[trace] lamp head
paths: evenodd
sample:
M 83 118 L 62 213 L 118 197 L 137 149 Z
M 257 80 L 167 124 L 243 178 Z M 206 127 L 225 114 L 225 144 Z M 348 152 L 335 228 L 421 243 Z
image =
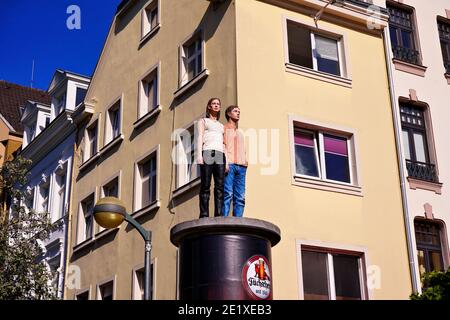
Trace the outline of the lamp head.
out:
M 125 219 L 126 215 L 126 211 L 125 206 L 123 202 L 117 198 L 113 197 L 107 197 L 99 200 L 94 208 L 94 217 L 96 222 L 102 227 L 106 229 L 112 229 L 120 226 Z

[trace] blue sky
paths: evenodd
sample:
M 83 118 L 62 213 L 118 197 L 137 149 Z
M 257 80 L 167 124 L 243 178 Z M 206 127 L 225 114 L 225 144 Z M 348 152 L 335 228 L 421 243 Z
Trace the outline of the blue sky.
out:
M 20 84 L 26 86 L 30 86 L 32 65 L 33 58 L 35 60 L 34 87 L 45 90 L 47 89 L 54 72 L 57 68 L 63 69 L 90 76 L 92 75 L 108 32 L 112 19 L 120 0 L 0 0 L 0 79 Z M 66 22 L 71 15 L 66 13 L 70 5 L 77 5 L 81 12 L 81 30 L 69 30 Z

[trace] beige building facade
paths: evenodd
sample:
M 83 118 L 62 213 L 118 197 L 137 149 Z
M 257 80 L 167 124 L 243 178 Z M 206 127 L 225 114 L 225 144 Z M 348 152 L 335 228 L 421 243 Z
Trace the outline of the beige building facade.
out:
M 382 28 L 388 25 L 387 12 L 376 19 L 382 30 L 368 28 L 367 21 L 371 16 L 366 4 L 350 0 L 342 6 L 328 6 L 323 15 L 313 18 L 327 2 L 318 0 L 272 1 L 241 0 L 223 1 L 154 0 L 150 1 L 125 1 L 118 9 L 89 88 L 84 105 L 74 115 L 78 128 L 71 203 L 71 222 L 68 279 L 75 279 L 66 288 L 66 299 L 141 299 L 144 243 L 136 231 L 124 225 L 114 230 L 102 230 L 92 219 L 93 204 L 104 196 L 116 196 L 123 200 L 129 213 L 153 233 L 153 299 L 177 299 L 177 250 L 169 241 L 170 229 L 177 223 L 198 218 L 199 181 L 197 165 L 191 165 L 194 123 L 203 116 L 208 98 L 220 96 L 224 110 L 229 104 L 239 104 L 242 114 L 241 127 L 247 135 L 250 165 L 247 176 L 246 217 L 270 221 L 280 227 L 283 240 L 271 251 L 274 282 L 274 299 L 407 299 L 412 291 L 392 111 Z
M 407 198 L 414 251 L 415 276 L 420 290 L 420 277 L 423 273 L 435 270 L 446 270 L 450 265 L 450 259 L 448 243 L 449 233 L 448 229 L 450 208 L 450 201 L 448 189 L 450 154 L 447 142 L 450 132 L 447 122 L 450 117 L 449 103 L 450 99 L 450 2 L 445 0 L 429 1 L 406 0 L 402 1 L 374 1 L 374 3 L 388 8 L 392 16 L 390 24 L 391 56 L 391 64 L 393 72 L 393 85 L 395 92 L 395 106 L 398 117 L 398 126 L 401 130 L 402 137 L 401 142 L 404 170 L 404 182 L 407 193 Z

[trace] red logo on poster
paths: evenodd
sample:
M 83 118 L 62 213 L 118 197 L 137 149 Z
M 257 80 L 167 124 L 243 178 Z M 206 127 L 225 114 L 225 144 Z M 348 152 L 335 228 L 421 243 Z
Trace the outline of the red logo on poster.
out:
M 264 256 L 257 255 L 250 258 L 243 268 L 242 275 L 242 281 L 245 288 L 250 295 L 254 300 L 268 300 L 272 298 L 272 284 L 270 268 L 268 261 Z

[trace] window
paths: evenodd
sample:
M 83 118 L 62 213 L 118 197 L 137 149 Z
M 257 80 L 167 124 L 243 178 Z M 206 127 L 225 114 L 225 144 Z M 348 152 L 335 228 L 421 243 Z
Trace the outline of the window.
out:
M 89 291 L 86 291 L 81 293 L 77 295 L 76 296 L 76 300 L 85 301 L 89 300 Z
M 50 285 L 53 291 L 57 294 L 58 294 L 59 285 L 60 271 L 60 262 L 61 256 L 59 255 L 55 257 L 48 261 L 48 265 L 51 273 Z
M 65 216 L 65 203 L 66 185 L 67 169 L 65 166 L 61 170 L 57 171 L 55 177 L 56 186 L 54 202 L 54 207 L 56 211 L 53 217 L 55 221 Z
M 139 100 L 139 104 L 138 117 L 140 118 L 147 114 L 153 110 L 159 105 L 158 92 L 158 68 L 156 68 L 148 75 L 144 79 L 140 81 L 139 89 L 139 93 L 140 97 Z
M 34 198 L 35 200 L 34 193 L 35 189 L 30 189 L 32 190 L 27 191 L 25 195 L 24 202 L 24 206 L 28 209 L 26 210 L 30 211 L 34 209 Z
M 115 178 L 103 186 L 101 192 L 102 190 L 102 197 L 112 197 L 119 198 L 119 177 L 117 177 Z M 103 227 L 99 226 L 99 228 L 98 232 L 101 232 L 105 230 Z
M 289 55 L 289 63 L 322 72 L 339 76 L 344 76 L 343 65 L 340 52 L 341 50 L 341 37 L 335 36 L 331 36 L 314 32 L 307 26 L 288 20 L 287 23 L 288 47 Z
M 85 161 L 89 160 L 92 157 L 97 154 L 98 142 L 97 143 L 98 127 L 98 121 L 97 121 L 91 125 L 86 131 L 85 141 L 86 141 L 85 147 L 84 160 Z
M 423 109 L 413 105 L 400 102 L 400 108 L 402 127 L 402 132 L 406 162 L 409 177 L 432 182 L 438 182 L 436 167 L 430 160 L 430 155 L 428 147 L 428 143 L 426 126 L 425 113 Z
M 295 128 L 294 133 L 295 157 L 295 166 L 297 175 L 352 184 L 356 183 L 356 179 L 352 178 L 352 172 L 353 160 L 351 154 L 351 138 L 339 135 L 331 134 L 321 131 L 303 130 L 305 129 Z
M 75 107 L 76 107 L 83 102 L 84 102 L 85 97 L 87 92 L 87 89 L 82 88 L 78 87 L 76 89 L 76 102 Z
M 181 46 L 181 51 L 180 55 L 181 59 L 180 66 L 181 66 L 180 79 L 180 87 L 187 83 L 203 71 L 204 67 L 203 62 L 203 41 L 200 33 L 197 33 L 190 39 Z
M 112 141 L 116 138 L 121 134 L 121 100 L 119 100 L 108 110 L 107 115 L 107 120 L 105 140 L 105 145 Z
M 157 200 L 157 160 L 156 151 L 149 156 L 145 159 L 137 163 L 136 182 L 136 189 L 135 212 L 148 206 Z
M 194 180 L 200 176 L 200 168 L 197 163 L 196 154 L 196 143 L 194 135 L 194 126 L 192 126 L 187 130 L 183 130 L 177 137 L 177 187 L 180 187 Z
M 66 99 L 66 92 L 63 93 L 63 94 L 58 97 L 55 98 L 55 117 L 56 117 L 65 109 Z
M 93 193 L 80 203 L 80 208 L 78 222 L 79 227 L 78 232 L 78 244 L 93 237 L 94 222 L 93 213 L 95 198 Z
M 421 219 L 415 219 L 414 225 L 415 229 L 416 241 L 418 253 L 418 258 L 419 270 L 421 275 L 433 271 L 444 271 L 443 252 L 441 242 L 441 226 L 437 223 Z
M 142 268 L 133 272 L 133 286 L 132 299 L 135 300 L 144 300 L 144 288 L 145 274 L 145 270 L 146 269 Z M 151 283 L 152 285 L 150 289 L 150 299 L 153 299 L 154 283 L 154 265 L 155 264 L 151 263 L 151 268 L 150 272 L 151 278 Z
M 103 197 L 114 197 L 118 198 L 119 182 L 119 177 L 116 177 L 111 181 L 105 185 L 104 185 L 102 189 Z
M 32 124 L 27 126 L 25 131 L 27 136 L 26 143 L 27 141 L 26 145 L 30 144 L 34 139 L 36 136 L 36 123 L 32 123 Z
M 45 128 L 47 128 L 49 126 L 50 122 L 50 117 L 46 117 L 45 120 Z
M 158 0 L 154 0 L 143 10 L 142 15 L 142 38 L 143 38 L 152 31 L 159 25 Z
M 115 299 L 114 298 L 114 281 L 111 281 L 104 284 L 98 286 L 98 299 L 96 300 L 106 300 L 106 301 Z
M 419 51 L 416 42 L 416 35 L 413 9 L 405 6 L 400 6 L 387 1 L 387 8 L 389 12 L 389 27 L 392 47 L 395 58 L 406 62 L 418 65 L 421 64 Z
M 439 20 L 438 21 L 438 28 L 441 46 L 444 63 L 445 68 L 447 74 L 450 74 L 450 23 L 445 21 Z
M 302 264 L 304 300 L 360 300 L 364 299 L 365 288 L 363 279 L 364 271 L 362 267 L 362 254 L 357 253 L 353 254 L 343 254 L 337 253 L 323 249 L 318 250 L 302 247 L 301 256 Z
M 49 211 L 49 197 L 50 185 L 49 181 L 47 181 L 40 185 L 39 190 L 39 199 L 40 197 L 39 209 L 41 213 L 48 213 Z

